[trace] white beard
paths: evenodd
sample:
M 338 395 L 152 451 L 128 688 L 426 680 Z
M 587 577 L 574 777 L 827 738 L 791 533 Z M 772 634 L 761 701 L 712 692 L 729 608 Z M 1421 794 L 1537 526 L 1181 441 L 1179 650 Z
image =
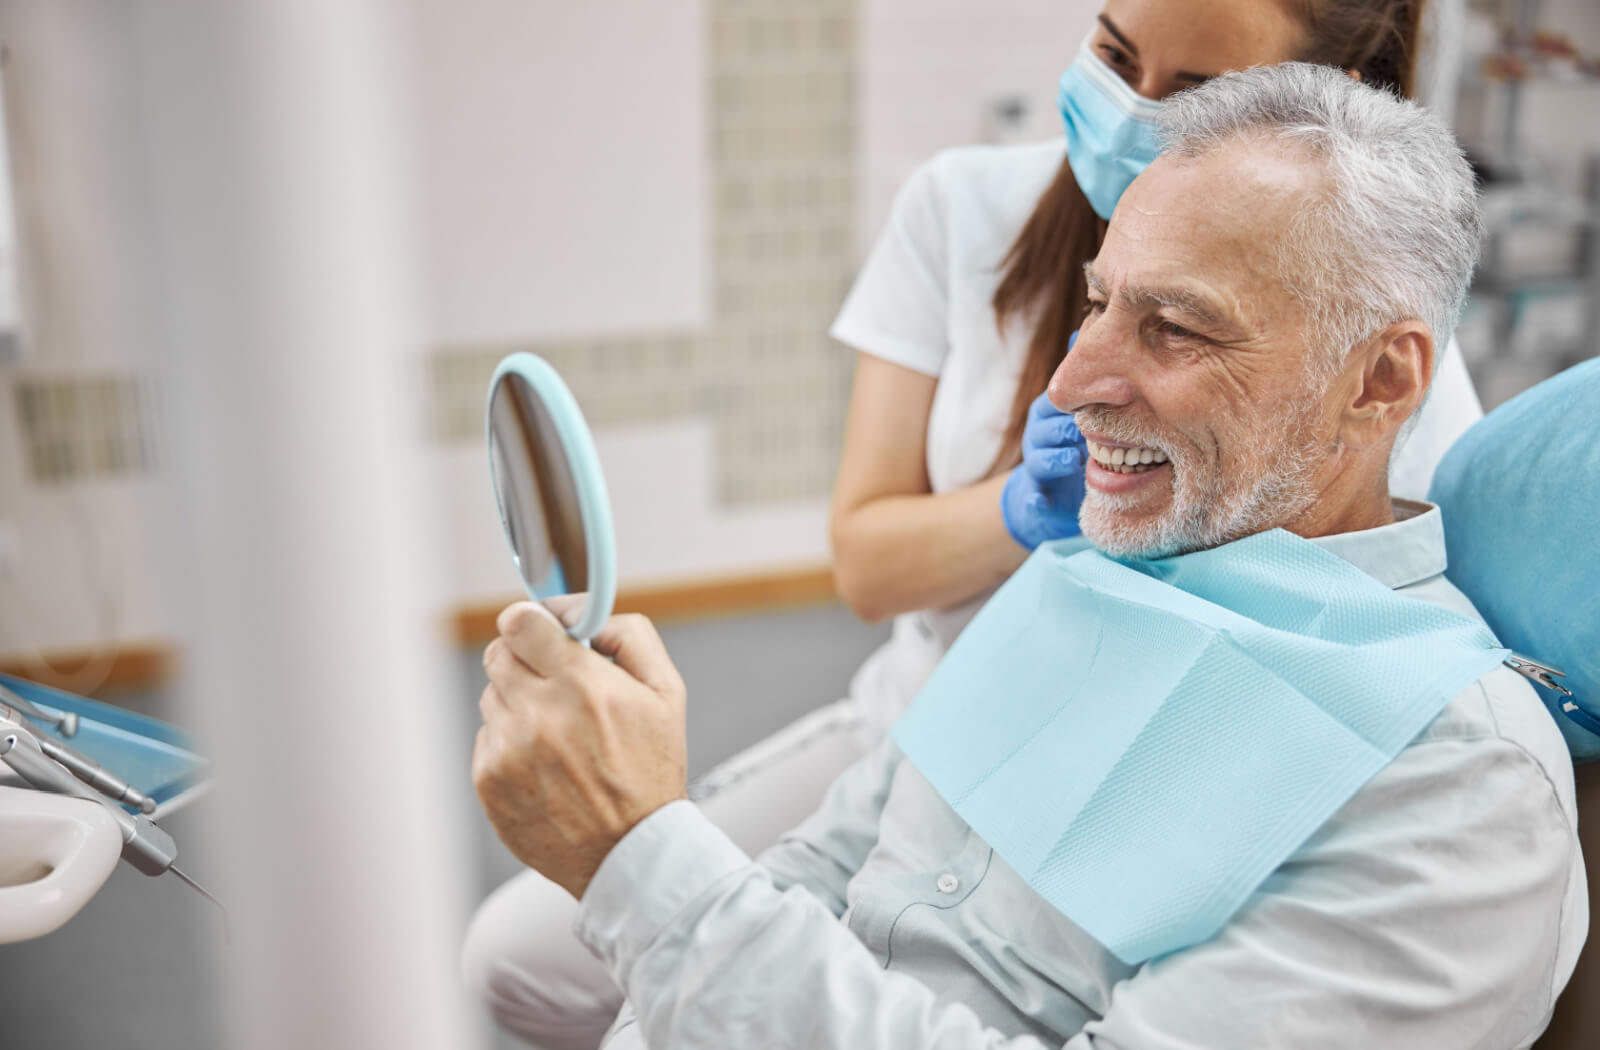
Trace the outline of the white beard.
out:
M 1157 517 L 1140 520 L 1134 516 L 1143 497 L 1106 493 L 1089 486 L 1078 517 L 1083 535 L 1106 554 L 1123 559 L 1150 560 L 1215 547 L 1292 520 L 1309 508 L 1317 496 L 1311 481 L 1326 452 L 1310 437 L 1310 424 L 1321 396 L 1303 403 L 1276 447 L 1261 448 L 1251 459 L 1253 477 L 1245 484 L 1232 486 L 1188 446 L 1162 440 L 1157 435 L 1134 433 L 1112 414 L 1089 409 L 1077 414 L 1080 426 L 1124 443 L 1162 449 L 1171 462 L 1173 494 L 1167 509 Z

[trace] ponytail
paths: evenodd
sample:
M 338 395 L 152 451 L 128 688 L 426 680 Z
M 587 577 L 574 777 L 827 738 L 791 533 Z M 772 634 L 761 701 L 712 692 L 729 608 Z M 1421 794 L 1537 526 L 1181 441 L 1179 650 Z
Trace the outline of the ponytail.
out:
M 1425 0 L 1292 0 L 1307 28 L 1308 46 L 1302 58 L 1306 61 L 1338 66 L 1358 72 L 1364 83 L 1409 98 L 1415 96 L 1418 52 Z
M 1016 319 L 1031 320 L 1033 331 L 1012 404 L 1009 419 L 991 474 L 1010 468 L 1018 461 L 1022 434 L 1031 402 L 1044 388 L 1065 355 L 1069 336 L 1081 324 L 1088 295 L 1082 266 L 1097 254 L 1108 224 L 1094 212 L 1065 159 L 1002 262 L 1003 275 L 992 300 L 997 321 L 1002 327 Z

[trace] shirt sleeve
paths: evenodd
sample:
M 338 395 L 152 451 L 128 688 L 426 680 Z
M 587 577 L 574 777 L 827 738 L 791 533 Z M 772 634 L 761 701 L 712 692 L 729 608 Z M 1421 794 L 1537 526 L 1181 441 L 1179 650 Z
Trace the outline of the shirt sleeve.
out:
M 896 195 L 886 228 L 877 240 L 829 332 L 834 338 L 854 348 L 929 376 L 939 376 L 948 352 L 948 310 L 947 223 L 939 183 L 938 157 L 919 168 Z
M 602 1041 L 600 1050 L 647 1050 L 637 1022 L 637 1017 L 629 1003 L 625 1002 Z
M 1032 1037 L 1010 1038 L 987 1026 L 966 1005 L 940 1000 L 931 989 L 905 974 L 887 971 L 816 896 L 797 885 L 781 891 L 764 868 L 750 862 L 693 804 L 676 801 L 638 824 L 609 854 L 583 897 L 577 928 L 580 939 L 605 962 L 625 992 L 630 1009 L 613 1027 L 605 1045 L 612 1050 L 635 1050 L 642 1046 L 697 1050 L 760 1046 L 764 1050 L 925 1050 L 929 1048 L 1044 1050 L 1047 1045 Z
M 1520 747 L 1504 740 L 1448 738 L 1420 742 L 1405 751 L 1276 872 L 1215 940 L 1148 964 L 1113 989 L 1106 1014 L 1070 1036 L 1065 1050 L 1231 1050 L 1253 1046 L 1359 1046 L 1364 1050 L 1527 1045 L 1544 1025 L 1564 977 L 1558 958 L 1566 902 L 1577 874 L 1575 829 L 1543 767 Z M 606 1045 L 613 1050 L 664 1047 L 686 1050 L 755 1046 L 777 1050 L 1002 1050 L 1043 1050 L 1049 1043 L 988 1028 L 972 1010 L 901 972 L 888 971 L 808 887 L 781 888 L 687 802 L 664 807 L 630 832 L 604 861 L 581 904 L 577 933 L 617 977 L 630 1005 Z
M 1408 749 L 1287 862 L 1213 941 L 1148 964 L 1114 989 L 1109 1010 L 1067 1043 L 1068 1050 L 1223 1050 L 1240 1047 L 1360 1046 L 1363 1050 L 1527 1046 L 1547 1021 L 1563 976 L 1557 972 L 1563 909 L 1574 873 L 1575 833 L 1544 770 L 1526 751 L 1506 741 L 1447 739 L 1421 742 Z

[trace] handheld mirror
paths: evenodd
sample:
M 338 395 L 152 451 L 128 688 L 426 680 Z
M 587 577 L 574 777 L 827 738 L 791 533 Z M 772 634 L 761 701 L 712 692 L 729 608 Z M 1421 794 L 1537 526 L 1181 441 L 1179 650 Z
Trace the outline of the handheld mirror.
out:
M 500 363 L 490 385 L 487 410 L 487 440 L 492 482 L 501 523 L 524 588 L 536 602 L 571 594 L 580 600 L 562 605 L 558 615 L 574 639 L 587 642 L 609 618 L 614 604 L 616 579 L 613 529 L 606 487 L 588 427 L 569 389 L 550 365 L 530 353 L 515 353 Z

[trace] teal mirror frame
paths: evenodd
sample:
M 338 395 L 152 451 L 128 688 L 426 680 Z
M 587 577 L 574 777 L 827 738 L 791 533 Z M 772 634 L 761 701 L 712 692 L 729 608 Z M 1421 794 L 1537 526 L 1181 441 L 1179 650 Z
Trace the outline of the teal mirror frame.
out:
M 589 428 L 572 393 L 553 367 L 533 353 L 517 352 L 501 360 L 490 383 L 485 412 L 485 432 L 492 491 L 496 501 L 496 518 L 500 518 L 499 497 L 495 491 L 491 408 L 494 394 L 503 376 L 514 375 L 526 380 L 543 402 L 561 442 L 564 455 L 573 476 L 586 543 L 589 596 L 581 620 L 567 629 L 573 638 L 587 643 L 610 618 L 615 602 L 617 575 L 613 523 L 607 488 Z M 539 595 L 524 579 L 524 588 L 535 602 L 553 595 Z M 509 536 L 504 537 L 514 560 L 518 556 Z

